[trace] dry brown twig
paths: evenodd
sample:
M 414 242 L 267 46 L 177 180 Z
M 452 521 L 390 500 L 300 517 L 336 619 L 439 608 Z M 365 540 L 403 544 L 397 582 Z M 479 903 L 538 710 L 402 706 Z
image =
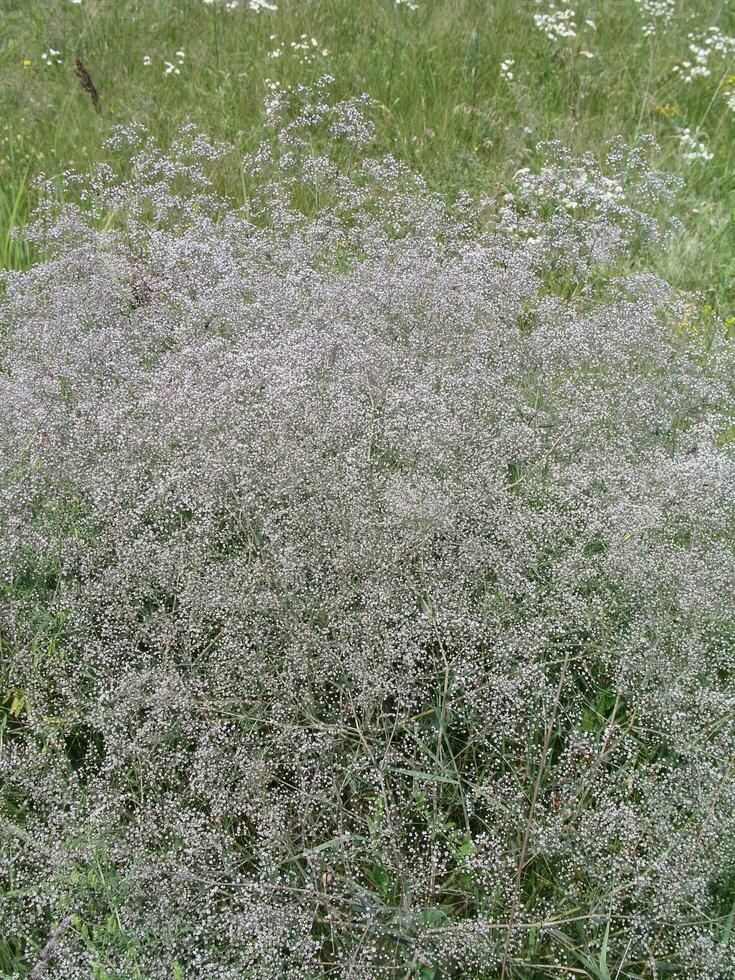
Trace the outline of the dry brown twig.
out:
M 67 931 L 71 925 L 72 919 L 71 915 L 67 915 L 61 922 L 51 933 L 47 942 L 41 951 L 37 962 L 30 974 L 30 980 L 38 980 L 45 974 L 49 959 L 53 956 L 57 949 L 61 938 Z
M 93 105 L 98 114 L 102 113 L 101 104 L 99 94 L 85 66 L 78 55 L 75 60 L 75 73 L 82 87 L 90 96 Z

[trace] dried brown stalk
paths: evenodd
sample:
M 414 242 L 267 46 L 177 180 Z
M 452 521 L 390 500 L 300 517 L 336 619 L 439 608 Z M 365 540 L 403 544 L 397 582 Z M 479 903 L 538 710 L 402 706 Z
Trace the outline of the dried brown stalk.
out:
M 29 975 L 30 980 L 39 980 L 45 974 L 49 960 L 51 959 L 58 949 L 60 940 L 70 927 L 72 922 L 72 916 L 68 915 L 62 921 L 50 934 L 48 941 L 41 951 L 36 964 Z
M 77 55 L 75 62 L 76 67 L 75 72 L 83 88 L 90 96 L 93 105 L 97 113 L 101 114 L 102 110 L 99 94 L 85 66 Z

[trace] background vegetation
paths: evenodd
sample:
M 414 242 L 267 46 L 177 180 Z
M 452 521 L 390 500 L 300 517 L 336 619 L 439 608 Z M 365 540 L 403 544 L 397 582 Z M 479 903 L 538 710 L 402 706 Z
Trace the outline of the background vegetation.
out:
M 349 96 L 365 91 L 380 103 L 379 139 L 445 193 L 464 187 L 499 194 L 515 170 L 533 161 L 537 142 L 553 137 L 576 149 L 598 151 L 612 134 L 632 140 L 645 131 L 656 135 L 661 145 L 660 166 L 687 179 L 679 213 L 685 224 L 676 247 L 661 262 L 664 273 L 675 284 L 700 290 L 725 315 L 732 313 L 735 128 L 735 53 L 729 44 L 699 44 L 706 72 L 687 82 L 682 62 L 699 63 L 689 46 L 715 26 L 725 39 L 735 34 L 735 13 L 729 0 L 584 0 L 558 8 L 573 13 L 574 36 L 561 37 L 533 20 L 555 6 L 530 0 L 424 0 L 415 7 L 386 0 L 281 0 L 277 10 L 197 0 L 7 0 L 0 7 L 0 86 L 4 95 L 0 109 L 0 262 L 16 268 L 28 261 L 27 251 L 9 237 L 12 228 L 22 224 L 33 199 L 31 181 L 38 172 L 87 167 L 104 156 L 101 145 L 115 123 L 138 119 L 165 141 L 186 118 L 243 149 L 254 149 L 263 134 L 262 101 L 271 84 L 309 83 L 327 71 L 336 78 L 336 95 Z M 100 115 L 75 76 L 75 57 L 80 56 L 101 96 Z M 679 132 L 698 134 L 712 159 L 687 161 Z M 220 178 L 235 197 L 243 191 L 229 165 Z

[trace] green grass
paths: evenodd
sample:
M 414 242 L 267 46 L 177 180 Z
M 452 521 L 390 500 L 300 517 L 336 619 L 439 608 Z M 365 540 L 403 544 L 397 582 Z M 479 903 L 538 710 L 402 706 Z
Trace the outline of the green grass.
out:
M 497 195 L 515 170 L 533 160 L 538 140 L 557 138 L 575 148 L 600 152 L 607 138 L 619 133 L 632 142 L 641 132 L 653 132 L 661 143 L 659 165 L 686 178 L 686 190 L 680 203 L 684 229 L 673 251 L 661 261 L 661 273 L 681 287 L 700 290 L 724 316 L 733 312 L 735 114 L 724 101 L 735 65 L 714 61 L 712 75 L 685 85 L 671 69 L 688 56 L 686 35 L 716 25 L 726 34 L 735 34 L 735 16 L 726 0 L 681 3 L 674 21 L 650 38 L 643 37 L 644 18 L 634 0 L 576 3 L 578 37 L 553 44 L 533 24 L 533 13 L 541 9 L 529 0 L 423 0 L 415 13 L 388 0 L 280 0 L 278 12 L 254 14 L 243 0 L 235 12 L 189 0 L 5 0 L 0 11 L 0 84 L 4 94 L 0 117 L 0 261 L 6 267 L 24 267 L 30 255 L 8 232 L 24 221 L 33 197 L 28 184 L 39 171 L 53 172 L 68 167 L 84 169 L 105 156 L 101 145 L 115 123 L 136 119 L 165 140 L 185 118 L 193 120 L 213 136 L 231 140 L 243 152 L 256 146 L 263 129 L 262 103 L 268 78 L 289 85 L 332 73 L 339 96 L 367 91 L 378 103 L 379 143 L 420 171 L 437 188 L 450 194 L 462 186 Z M 677 128 L 702 129 L 713 160 L 688 164 L 682 158 Z M 98 115 L 74 74 L 75 56 L 80 55 L 100 93 L 103 112 Z M 308 63 L 289 46 L 303 35 L 318 40 L 317 54 Z M 235 194 L 241 194 L 237 172 L 221 173 L 221 183 Z M 177 62 L 176 51 L 185 52 L 179 74 L 164 75 L 164 61 Z M 500 78 L 500 61 L 515 58 L 513 82 Z M 46 65 L 40 56 L 51 47 L 59 52 L 63 63 Z M 282 45 L 283 55 L 272 59 L 268 53 Z

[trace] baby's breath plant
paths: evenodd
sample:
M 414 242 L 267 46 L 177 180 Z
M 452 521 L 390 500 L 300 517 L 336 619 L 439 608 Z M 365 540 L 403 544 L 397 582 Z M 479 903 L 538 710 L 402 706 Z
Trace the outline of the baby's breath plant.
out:
M 140 127 L 118 130 L 110 143 L 111 164 L 46 187 L 29 241 L 44 259 L 7 277 L 0 315 L 0 601 L 3 697 L 0 927 L 11 976 L 191 978 L 442 977 L 732 977 L 735 862 L 735 726 L 733 722 L 735 433 L 732 341 L 717 317 L 646 271 L 646 251 L 665 242 L 671 183 L 647 167 L 642 149 L 613 144 L 602 163 L 552 147 L 540 169 L 521 172 L 502 208 L 464 194 L 448 205 L 392 157 L 372 156 L 368 101 L 332 102 L 326 84 L 269 100 L 270 136 L 242 164 L 248 202 L 239 207 L 215 193 L 212 170 L 237 165 L 231 149 L 187 127 L 164 149 Z

